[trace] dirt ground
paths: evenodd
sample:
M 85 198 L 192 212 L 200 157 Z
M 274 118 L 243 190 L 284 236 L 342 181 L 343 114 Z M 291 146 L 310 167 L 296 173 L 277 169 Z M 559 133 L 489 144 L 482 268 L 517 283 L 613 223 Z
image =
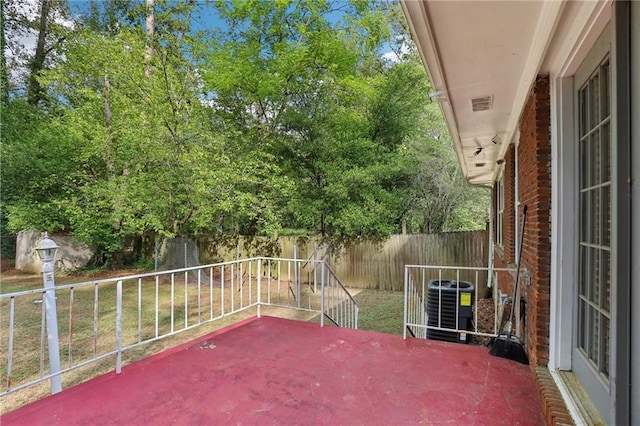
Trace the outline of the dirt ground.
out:
M 14 271 L 19 272 L 14 269 L 14 264 L 15 264 L 13 259 L 0 259 L 0 272 L 4 273 L 6 272 L 10 272 Z
M 494 327 L 494 302 L 492 298 L 483 298 L 478 300 L 478 304 L 473 308 L 477 311 L 478 325 L 478 330 L 487 333 L 493 333 Z M 490 338 L 482 336 L 474 336 L 472 342 L 475 344 L 486 345 Z

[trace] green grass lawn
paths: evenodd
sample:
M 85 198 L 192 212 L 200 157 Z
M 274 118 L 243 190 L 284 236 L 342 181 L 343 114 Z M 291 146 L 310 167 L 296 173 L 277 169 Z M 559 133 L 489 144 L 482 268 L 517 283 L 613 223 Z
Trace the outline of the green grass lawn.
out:
M 403 335 L 403 292 L 397 291 L 367 290 L 363 290 L 354 296 L 360 307 L 358 322 L 358 329 L 399 335 Z

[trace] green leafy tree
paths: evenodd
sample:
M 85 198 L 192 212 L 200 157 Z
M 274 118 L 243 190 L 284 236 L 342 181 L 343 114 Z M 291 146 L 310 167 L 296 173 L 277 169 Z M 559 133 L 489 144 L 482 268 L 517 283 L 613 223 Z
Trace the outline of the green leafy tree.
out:
M 215 2 L 220 14 L 226 20 L 228 30 L 217 35 L 210 55 L 203 67 L 207 91 L 212 93 L 219 119 L 231 124 L 242 137 L 242 144 L 236 144 L 238 155 L 247 149 L 271 162 L 273 182 L 269 184 L 269 199 L 288 199 L 268 212 L 273 219 L 271 227 L 304 227 L 324 233 L 376 233 L 379 223 L 371 212 L 376 203 L 372 196 L 369 205 L 357 204 L 364 200 L 361 189 L 367 183 L 363 154 L 371 158 L 369 146 L 375 144 L 363 137 L 362 132 L 366 126 L 365 110 L 359 105 L 354 85 L 367 90 L 359 80 L 358 71 L 364 56 L 376 56 L 376 50 L 387 35 L 384 21 L 372 2 L 281 1 L 227 2 Z M 254 218 L 243 230 L 250 233 L 262 233 Z M 247 193 L 264 193 L 264 180 L 259 186 L 247 189 Z M 281 188 L 292 188 L 291 194 L 277 194 Z M 351 122 L 342 118 L 341 114 L 357 119 Z M 363 169 L 355 169 L 355 160 Z M 351 168 L 351 177 L 343 172 Z M 336 15 L 343 16 L 342 20 L 335 20 Z
M 51 230 L 68 229 L 97 250 L 97 262 L 119 265 L 125 239 L 140 235 L 191 236 L 205 233 L 223 236 L 250 235 L 276 236 L 290 230 L 333 238 L 382 237 L 395 232 L 432 232 L 483 227 L 487 215 L 478 209 L 487 193 L 464 184 L 438 105 L 429 102 L 427 94 L 431 89 L 419 59 L 411 45 L 397 4 L 373 1 L 215 1 L 210 4 L 225 24 L 215 32 L 195 32 L 191 27 L 195 14 L 210 3 L 109 0 L 89 3 L 86 14 L 58 39 L 45 27 L 48 56 L 34 75 L 36 103 L 7 97 L 2 110 L 2 215 L 11 230 L 32 227 Z M 25 29 L 15 7 L 22 0 L 11 0 L 9 34 Z M 391 45 L 397 55 L 392 61 L 379 56 L 382 44 Z M 36 6 L 52 5 L 58 7 L 54 0 L 41 0 Z M 25 184 L 24 175 L 35 178 Z
M 3 217 L 7 219 L 8 230 L 14 232 L 27 228 L 47 229 L 52 230 L 68 229 L 70 224 L 65 213 L 66 196 L 76 190 L 76 182 L 73 177 L 80 160 L 76 155 L 80 141 L 67 131 L 66 127 L 54 117 L 49 117 L 23 100 L 16 100 L 2 105 L 0 130 L 2 134 L 1 155 L 1 186 L 0 197 Z
M 151 74 L 146 74 L 147 65 L 143 59 L 146 50 L 144 33 L 123 28 L 119 33 L 108 37 L 86 30 L 68 42 L 65 63 L 46 75 L 46 83 L 56 98 L 63 101 L 65 124 L 85 142 L 81 152 L 83 166 L 78 172 L 80 188 L 69 200 L 68 214 L 75 233 L 106 254 L 118 254 L 126 235 L 139 235 L 148 230 L 167 235 L 188 234 L 212 219 L 199 217 L 204 211 L 212 214 L 210 205 L 228 194 L 218 188 L 225 185 L 227 163 L 222 151 L 222 143 L 209 126 L 208 111 L 198 98 L 199 88 L 198 73 L 182 53 L 183 46 L 175 32 L 156 42 L 155 55 L 150 59 Z

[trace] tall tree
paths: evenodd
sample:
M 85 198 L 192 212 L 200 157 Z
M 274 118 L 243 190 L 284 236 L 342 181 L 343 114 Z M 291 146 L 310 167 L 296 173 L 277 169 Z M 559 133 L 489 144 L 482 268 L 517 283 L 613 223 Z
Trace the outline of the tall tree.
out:
M 322 144 L 328 144 L 334 155 L 348 155 L 327 139 L 322 124 L 331 125 L 328 121 L 329 111 L 339 111 L 333 105 L 341 96 L 342 90 L 348 98 L 351 94 L 350 86 L 357 79 L 358 67 L 364 56 L 374 56 L 385 35 L 385 28 L 375 8 L 375 2 L 336 2 L 303 0 L 297 1 L 215 2 L 220 15 L 226 22 L 226 31 L 221 31 L 215 39 L 209 60 L 203 66 L 207 92 L 211 93 L 221 119 L 232 124 L 242 136 L 244 146 L 237 145 L 237 150 L 263 156 L 263 161 L 271 161 L 279 174 L 295 180 L 292 184 L 300 186 L 298 179 L 309 179 L 322 187 L 326 186 L 326 178 L 320 170 L 311 147 L 322 149 Z M 295 212 L 285 206 L 277 212 L 282 223 L 286 215 L 309 218 L 309 213 L 319 220 L 319 230 L 325 229 L 323 216 L 328 206 L 323 206 L 321 211 L 305 213 Z M 264 185 L 260 184 L 252 188 L 255 195 L 264 193 Z M 255 221 L 246 228 L 251 232 L 258 232 Z M 308 165 L 308 171 L 296 172 L 296 166 Z M 291 207 L 304 204 L 288 197 Z M 359 137 L 345 129 L 349 137 Z M 278 198 L 278 193 L 272 193 L 271 198 Z M 306 191 L 300 187 L 299 197 Z M 294 160 L 288 155 L 299 155 Z M 306 219 L 305 225 L 312 224 Z M 341 140 L 346 146 L 348 141 Z
M 39 100 L 48 99 L 47 108 L 38 108 L 14 99 L 3 106 L 3 165 L 1 206 L 12 230 L 30 226 L 69 230 L 96 248 L 102 262 L 109 260 L 117 266 L 125 237 L 147 233 L 190 236 L 200 233 L 260 235 L 274 236 L 291 229 L 333 237 L 382 236 L 405 229 L 414 233 L 475 227 L 483 213 L 471 209 L 470 204 L 482 204 L 483 193 L 465 187 L 437 105 L 428 102 L 429 82 L 399 18 L 398 6 L 384 1 L 216 1 L 212 3 L 223 23 L 214 34 L 197 33 L 191 26 L 197 9 L 207 4 L 195 2 L 153 2 L 153 27 L 146 27 L 149 3 L 130 0 L 109 0 L 89 3 L 88 12 L 64 37 L 64 57 L 50 52 L 38 74 Z M 16 8 L 23 0 L 9 1 L 8 32 L 29 29 Z M 26 173 L 40 178 L 21 191 L 12 189 Z M 393 44 L 396 54 L 392 61 L 380 57 L 380 46 Z M 56 37 L 45 37 L 47 47 L 55 46 Z M 56 11 L 58 0 L 47 0 Z
M 16 232 L 26 228 L 32 228 L 52 230 L 69 229 L 70 223 L 65 213 L 65 205 L 68 195 L 76 190 L 74 175 L 80 164 L 78 153 L 79 140 L 58 120 L 45 114 L 21 99 L 0 105 L 2 141 L 0 155 L 1 168 L 0 181 L 0 200 L 1 214 L 8 219 L 9 231 Z
M 34 2 L 26 0 L 6 0 L 3 4 L 3 27 L 6 39 L 7 68 L 11 71 L 9 75 L 11 85 L 15 88 L 15 95 L 28 97 L 29 103 L 35 106 L 43 101 L 45 94 L 38 80 L 40 73 L 57 60 L 56 54 L 67 34 L 71 29 L 67 2 L 63 0 L 38 0 Z M 28 41 L 35 39 L 35 49 L 30 48 Z
M 226 172 L 228 162 L 222 150 L 223 141 L 210 126 L 212 122 L 205 104 L 199 98 L 201 83 L 194 65 L 186 56 L 184 38 L 189 32 L 189 5 L 179 4 L 174 8 L 161 9 L 155 22 L 164 30 L 157 32 L 153 56 L 144 61 L 148 40 L 141 29 L 121 28 L 118 33 L 106 37 L 86 29 L 67 42 L 66 62 L 46 74 L 44 79 L 55 98 L 63 101 L 64 119 L 70 131 L 78 134 L 86 141 L 81 153 L 86 162 L 78 173 L 79 189 L 69 200 L 68 214 L 75 233 L 116 260 L 125 236 L 151 231 L 167 235 L 187 235 L 207 227 L 212 227 L 221 211 L 233 211 L 233 205 L 225 200 L 233 193 L 232 174 Z M 152 71 L 145 77 L 147 68 Z
M 5 28 L 6 24 L 5 13 L 5 4 L 2 0 L 0 3 L 0 103 L 5 104 L 8 102 L 9 97 L 8 86 L 9 84 L 6 55 L 6 49 Z
M 145 60 L 146 64 L 145 71 L 145 76 L 149 78 L 151 70 L 151 65 L 150 63 L 153 55 L 154 49 L 155 20 L 155 0 L 145 0 L 146 10 L 145 30 L 146 32 L 146 43 Z
M 44 95 L 43 90 L 38 80 L 38 76 L 44 68 L 47 51 L 46 40 L 51 19 L 50 13 L 52 0 L 41 0 L 39 11 L 38 32 L 36 47 L 30 66 L 30 72 L 27 97 L 30 104 L 36 106 L 42 100 Z

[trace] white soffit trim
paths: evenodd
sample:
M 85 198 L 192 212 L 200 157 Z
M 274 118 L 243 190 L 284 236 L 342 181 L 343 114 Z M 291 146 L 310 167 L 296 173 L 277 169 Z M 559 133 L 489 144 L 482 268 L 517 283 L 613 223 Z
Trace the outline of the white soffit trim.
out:
M 469 174 L 464 159 L 458 127 L 452 107 L 449 101 L 449 95 L 435 39 L 430 22 L 425 9 L 425 2 L 413 0 L 399 0 L 409 26 L 410 32 L 413 36 L 413 41 L 415 42 L 434 91 L 439 94 L 439 104 L 452 138 L 453 143 L 457 153 L 464 177 L 468 179 Z M 426 40 L 426 45 L 421 42 Z
M 529 55 L 521 77 L 517 92 L 513 102 L 512 111 L 513 111 L 506 129 L 507 133 L 506 141 L 512 141 L 519 131 L 519 124 L 523 109 L 529 95 L 532 86 L 539 72 L 554 34 L 560 16 L 566 2 L 549 0 L 544 2 L 533 37 Z M 503 158 L 509 145 L 504 143 L 499 152 L 499 158 Z M 494 168 L 494 182 L 497 177 L 498 167 Z
M 443 46 L 454 49 L 461 34 L 454 32 L 456 27 L 460 28 L 458 19 L 471 19 L 468 13 L 462 18 L 458 16 L 462 1 L 451 2 L 399 0 L 421 57 L 434 89 L 440 96 L 440 107 L 447 123 L 463 174 L 469 183 L 479 185 L 493 185 L 498 169 L 496 161 L 503 158 L 519 127 L 519 122 L 525 102 L 546 55 L 565 2 L 553 0 L 540 0 L 533 2 L 507 2 L 508 7 L 502 8 L 490 1 L 468 3 L 485 15 L 492 7 L 496 12 L 513 13 L 520 19 L 535 19 L 530 28 L 514 33 L 513 21 L 504 28 L 519 38 L 505 40 L 509 33 L 500 33 L 494 25 L 488 32 L 487 27 L 491 22 L 471 22 L 471 26 L 465 27 L 463 36 L 474 38 L 481 50 L 475 50 L 462 64 L 456 51 L 439 51 Z M 492 95 L 500 94 L 496 110 L 483 113 L 487 116 L 469 115 L 467 100 L 483 95 Z M 501 73 L 513 83 L 511 94 L 504 80 L 494 79 Z M 486 142 L 496 137 L 503 142 L 498 147 Z M 476 158 L 480 146 L 485 157 L 479 162 Z M 493 58 L 499 61 L 491 68 L 487 68 L 487 62 Z M 520 66 L 517 55 L 522 52 L 527 54 Z M 444 68 L 446 58 L 449 69 Z M 459 24 L 447 25 L 446 21 Z M 500 15 L 496 14 L 494 19 L 500 19 Z M 501 19 L 510 19 L 504 14 Z
M 573 75 L 590 49 L 611 19 L 611 0 L 593 2 L 589 1 L 581 2 L 569 2 L 562 17 L 563 27 L 559 28 L 548 51 L 548 55 L 543 66 L 544 71 L 556 77 L 567 77 Z

